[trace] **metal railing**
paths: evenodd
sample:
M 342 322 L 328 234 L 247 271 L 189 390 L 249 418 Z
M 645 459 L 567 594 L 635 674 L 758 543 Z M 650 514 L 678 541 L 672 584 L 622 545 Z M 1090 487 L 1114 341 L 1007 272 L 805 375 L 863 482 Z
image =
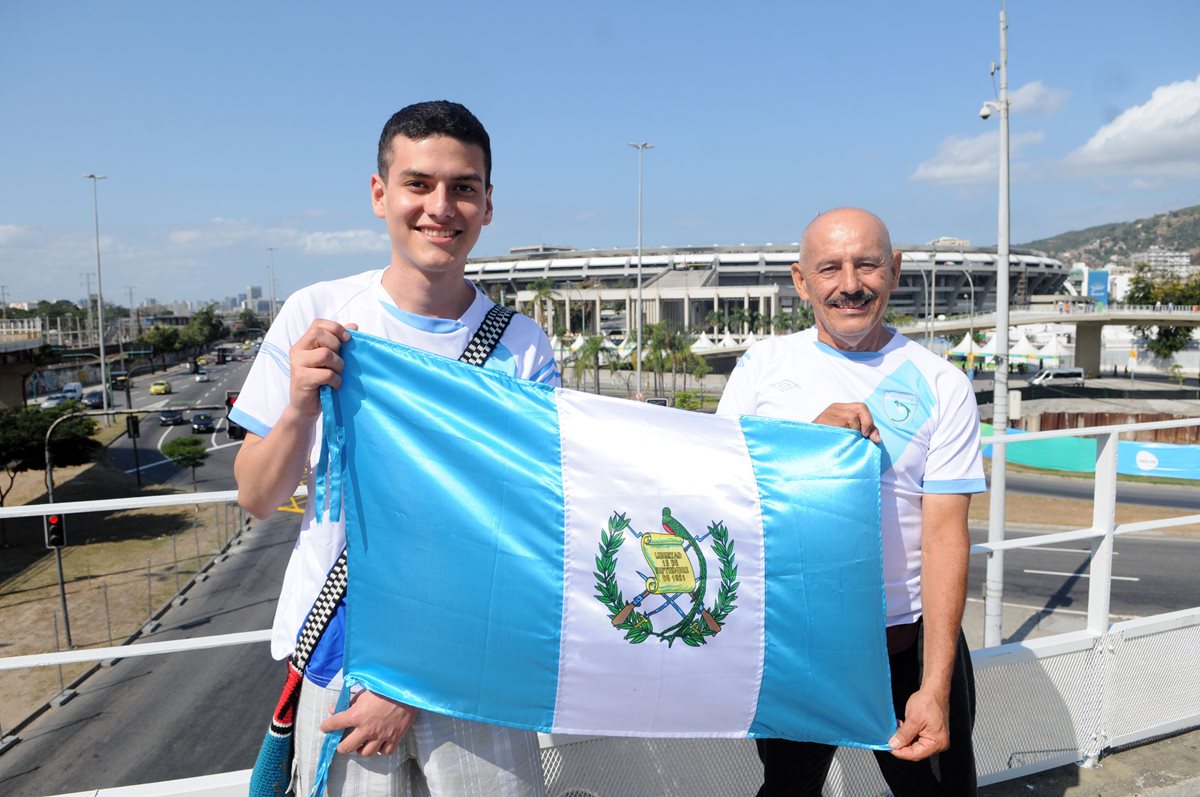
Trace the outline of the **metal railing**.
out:
M 1200 523 L 1200 513 L 1118 525 L 1116 521 L 1117 441 L 1121 433 L 1200 425 L 1199 419 L 984 437 L 984 444 L 1009 445 L 1056 437 L 1096 437 L 1097 447 L 1092 526 L 971 546 L 972 555 L 992 556 L 1010 550 L 1041 547 L 1068 541 L 1091 540 L 1087 626 L 1083 630 L 974 650 L 979 706 L 974 743 L 981 784 L 999 782 L 1073 762 L 1089 765 L 1105 750 L 1200 725 L 1200 687 L 1191 673 L 1191 655 L 1200 645 L 1200 607 L 1110 624 L 1113 543 L 1116 536 Z M 625 784 L 635 782 L 648 793 L 702 795 L 753 791 L 762 772 L 750 742 L 725 740 L 669 740 L 543 737 L 542 755 L 548 795 L 629 795 Z M 0 670 L 148 655 L 264 641 L 269 630 L 193 639 L 0 659 Z M 0 508 L 0 518 L 231 501 L 237 493 L 224 492 Z M 846 749 L 839 751 L 824 793 L 833 797 L 879 794 L 882 784 L 869 752 Z M 220 797 L 245 794 L 249 770 L 138 786 L 138 797 L 177 795 Z M 86 794 L 123 797 L 136 793 L 129 789 L 104 789 Z

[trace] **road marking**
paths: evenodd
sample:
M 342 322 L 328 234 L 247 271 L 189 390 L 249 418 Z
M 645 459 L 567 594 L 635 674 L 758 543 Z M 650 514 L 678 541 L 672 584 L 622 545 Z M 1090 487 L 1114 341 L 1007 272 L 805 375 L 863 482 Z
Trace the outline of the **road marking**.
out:
M 150 468 L 165 464 L 169 464 L 174 461 L 166 458 L 158 461 L 141 465 L 140 470 L 144 471 Z M 242 445 L 242 441 L 236 441 L 218 445 L 214 445 L 206 450 L 206 452 Z M 140 468 L 132 468 L 122 471 L 127 475 L 134 474 Z
M 1022 572 L 1028 574 L 1032 574 L 1056 576 L 1068 577 L 1075 576 L 1083 578 L 1090 578 L 1089 574 L 1063 572 L 1036 570 L 1031 570 L 1027 569 Z M 1130 577 L 1111 575 L 1110 580 L 1138 582 L 1141 579 L 1137 577 Z
M 1038 547 L 1026 549 L 1031 550 L 1053 552 L 1073 553 L 1080 554 L 1089 554 L 1091 553 L 1090 549 L 1073 549 L 1049 547 Z M 1114 551 L 1112 555 L 1115 556 L 1119 555 L 1119 552 Z
M 1002 606 L 1010 608 L 1022 609 L 1047 613 L 1060 613 L 1081 616 L 1088 616 L 1087 610 L 1078 610 L 1063 608 L 1058 608 L 1048 609 L 1044 606 L 1037 606 L 1017 603 L 1003 602 Z M 1139 615 L 1119 615 L 1114 613 L 1109 616 L 1119 619 L 1139 619 Z M 983 599 L 973 598 L 967 598 L 967 603 L 976 603 L 983 604 L 987 602 Z

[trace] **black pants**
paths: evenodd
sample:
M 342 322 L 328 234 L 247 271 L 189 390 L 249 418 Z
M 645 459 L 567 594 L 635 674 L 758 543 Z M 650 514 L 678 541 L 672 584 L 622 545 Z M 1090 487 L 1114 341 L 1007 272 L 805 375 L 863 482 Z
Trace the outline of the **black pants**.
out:
M 964 636 L 960 632 L 951 684 L 949 718 L 950 748 L 918 763 L 897 759 L 888 751 L 873 751 L 882 775 L 896 797 L 969 797 L 976 794 L 976 772 L 971 738 L 975 713 L 975 685 L 969 650 Z M 822 744 L 775 739 L 759 739 L 757 743 L 758 753 L 764 765 L 764 782 L 757 797 L 819 797 L 837 747 Z M 918 641 L 906 650 L 889 657 L 894 705 L 897 717 L 903 717 L 907 700 L 919 687 L 921 677 L 923 630 L 918 633 Z

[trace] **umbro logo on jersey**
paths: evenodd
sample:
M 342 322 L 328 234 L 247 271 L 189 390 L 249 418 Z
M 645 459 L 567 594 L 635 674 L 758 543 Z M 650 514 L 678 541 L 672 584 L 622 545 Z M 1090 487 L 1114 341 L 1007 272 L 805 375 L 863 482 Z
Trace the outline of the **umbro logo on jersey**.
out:
M 784 379 L 769 386 L 780 391 L 789 391 L 795 389 L 801 389 L 800 385 L 788 379 Z
M 918 403 L 917 395 L 895 391 L 886 391 L 884 397 L 885 412 L 890 421 L 902 425 L 908 421 L 917 409 Z

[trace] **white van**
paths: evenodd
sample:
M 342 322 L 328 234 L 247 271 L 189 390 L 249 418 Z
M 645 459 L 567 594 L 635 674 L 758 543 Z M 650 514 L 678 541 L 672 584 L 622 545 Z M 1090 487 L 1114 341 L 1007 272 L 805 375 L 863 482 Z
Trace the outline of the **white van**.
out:
M 83 396 L 83 386 L 81 382 L 76 381 L 64 384 L 59 392 L 64 394 L 75 400 L 81 400 Z
M 1080 368 L 1067 368 L 1065 369 L 1048 369 L 1038 372 L 1030 381 L 1030 385 L 1046 385 L 1051 384 L 1065 386 L 1083 386 L 1085 382 L 1084 370 Z

